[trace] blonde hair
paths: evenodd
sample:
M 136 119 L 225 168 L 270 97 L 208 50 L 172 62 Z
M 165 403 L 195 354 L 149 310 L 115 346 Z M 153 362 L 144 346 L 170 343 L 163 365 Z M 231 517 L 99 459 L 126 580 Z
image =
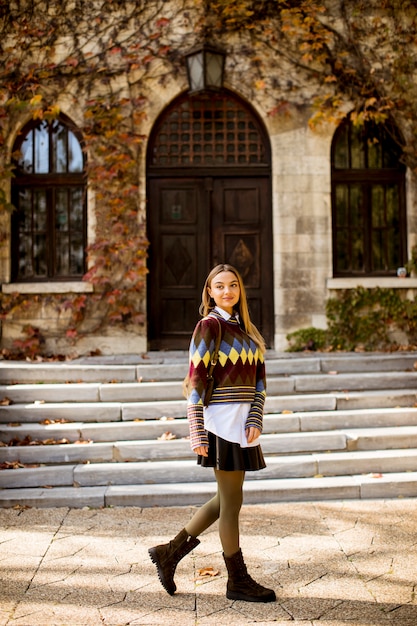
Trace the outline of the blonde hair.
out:
M 209 294 L 208 290 L 211 286 L 213 280 L 220 272 L 232 272 L 236 277 L 239 285 L 240 293 L 240 298 L 235 308 L 239 316 L 240 321 L 243 326 L 245 331 L 253 340 L 258 346 L 263 354 L 266 349 L 265 342 L 260 332 L 252 322 L 250 316 L 247 301 L 246 291 L 241 277 L 238 271 L 232 265 L 226 264 L 219 264 L 212 269 L 205 282 L 202 293 L 202 299 L 199 311 L 202 316 L 208 315 L 216 306 L 214 300 Z

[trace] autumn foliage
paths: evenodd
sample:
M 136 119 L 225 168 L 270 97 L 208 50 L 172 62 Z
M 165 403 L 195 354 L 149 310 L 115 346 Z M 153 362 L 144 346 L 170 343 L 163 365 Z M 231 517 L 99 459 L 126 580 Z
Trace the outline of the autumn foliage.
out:
M 54 297 L 57 308 L 72 312 L 66 338 L 73 343 L 84 332 L 93 334 L 113 325 L 140 327 L 145 321 L 144 307 L 147 246 L 145 223 L 145 190 L 140 187 L 140 170 L 146 138 L 141 130 L 146 119 L 150 80 L 154 86 L 183 71 L 183 53 L 204 37 L 228 50 L 227 71 L 233 72 L 233 83 L 267 103 L 270 115 L 287 114 L 296 106 L 308 110 L 312 129 L 324 122 L 337 123 L 350 110 L 357 125 L 370 120 L 379 124 L 391 117 L 400 129 L 404 159 L 414 172 L 417 166 L 417 94 L 415 77 L 417 30 L 417 7 L 412 0 L 94 0 L 0 0 L 0 204 L 3 214 L 0 244 L 9 244 L 10 180 L 13 174 L 11 140 L 28 119 L 54 119 L 64 107 L 68 115 L 72 109 L 85 142 L 89 188 L 94 195 L 96 231 L 88 249 L 88 271 L 84 278 L 95 286 L 93 294 Z M 2 297 L 1 315 L 5 317 L 28 303 L 26 297 Z M 31 351 L 43 342 L 32 328 L 25 334 Z
M 145 228 L 143 193 L 139 188 L 139 165 L 144 143 L 140 130 L 146 99 L 141 92 L 144 73 L 152 74 L 152 64 L 157 60 L 165 61 L 169 48 L 164 40 L 164 33 L 175 16 L 171 13 L 170 19 L 163 17 L 163 2 L 68 2 L 31 1 L 0 3 L 0 205 L 4 213 L 14 210 L 9 201 L 8 185 L 13 172 L 9 138 L 29 119 L 53 119 L 59 116 L 63 104 L 68 115 L 73 110 L 84 141 L 89 189 L 94 193 L 96 229 L 88 250 L 88 271 L 83 279 L 94 285 L 93 294 L 44 296 L 43 300 L 50 304 L 52 298 L 57 309 L 72 312 L 66 334 L 69 343 L 74 343 L 83 332 L 93 334 L 113 325 L 140 327 L 144 322 L 144 291 L 146 271 L 147 243 Z M 37 330 L 29 325 L 22 329 L 24 337 L 16 345 L 16 350 L 31 356 L 42 351 L 42 340 Z M 1 316 L 14 315 L 30 305 L 27 296 L 2 296 Z M 8 243 L 8 225 L 3 219 L 2 241 Z M 39 295 L 31 304 L 43 299 Z

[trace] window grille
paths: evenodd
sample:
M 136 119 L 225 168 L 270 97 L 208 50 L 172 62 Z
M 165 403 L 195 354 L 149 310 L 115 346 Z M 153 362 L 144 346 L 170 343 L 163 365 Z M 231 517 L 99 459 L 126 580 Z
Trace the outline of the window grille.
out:
M 75 128 L 65 119 L 50 121 L 43 120 L 28 124 L 22 131 L 14 147 L 16 169 L 12 184 L 12 200 L 16 210 L 12 216 L 12 281 L 69 280 L 82 277 L 85 272 L 86 223 L 86 200 L 85 159 L 81 141 Z
M 186 95 L 167 110 L 156 130 L 152 144 L 150 159 L 150 165 L 162 167 L 195 166 L 269 165 L 269 156 L 266 152 L 263 133 L 256 119 L 239 100 L 229 94 L 210 94 L 190 97 Z
M 332 147 L 332 219 L 333 241 L 333 268 L 334 276 L 350 276 L 395 275 L 397 268 L 405 264 L 407 251 L 406 240 L 405 167 L 401 159 L 400 139 L 396 130 L 392 125 L 379 125 L 368 123 L 361 127 L 356 127 L 348 118 L 336 131 Z

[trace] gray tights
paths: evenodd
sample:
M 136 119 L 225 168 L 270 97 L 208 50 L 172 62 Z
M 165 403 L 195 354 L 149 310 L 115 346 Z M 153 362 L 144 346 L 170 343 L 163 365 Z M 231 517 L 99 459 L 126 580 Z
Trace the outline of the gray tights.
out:
M 198 536 L 219 518 L 219 534 L 225 556 L 231 556 L 239 550 L 239 515 L 243 500 L 243 494 L 242 490 L 245 475 L 245 471 L 226 471 L 214 469 L 214 472 L 217 483 L 217 494 L 200 508 L 199 508 L 185 528 L 189 535 L 196 537 Z

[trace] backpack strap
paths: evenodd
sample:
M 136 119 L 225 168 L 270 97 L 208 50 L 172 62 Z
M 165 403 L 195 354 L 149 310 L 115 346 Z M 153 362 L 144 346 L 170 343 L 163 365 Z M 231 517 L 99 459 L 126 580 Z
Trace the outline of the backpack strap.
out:
M 204 398 L 204 406 L 208 405 L 210 401 L 214 385 L 213 372 L 215 366 L 218 360 L 221 340 L 221 325 L 218 317 L 210 316 L 217 320 L 218 328 L 218 332 L 216 337 L 215 348 L 210 360 L 210 366 L 207 371 L 207 381 L 206 392 Z
M 218 326 L 218 332 L 216 337 L 215 348 L 215 349 L 211 358 L 210 363 L 211 365 L 209 369 L 209 374 L 210 376 L 218 360 L 221 340 L 221 326 L 220 322 L 217 317 L 213 318 L 216 319 Z

